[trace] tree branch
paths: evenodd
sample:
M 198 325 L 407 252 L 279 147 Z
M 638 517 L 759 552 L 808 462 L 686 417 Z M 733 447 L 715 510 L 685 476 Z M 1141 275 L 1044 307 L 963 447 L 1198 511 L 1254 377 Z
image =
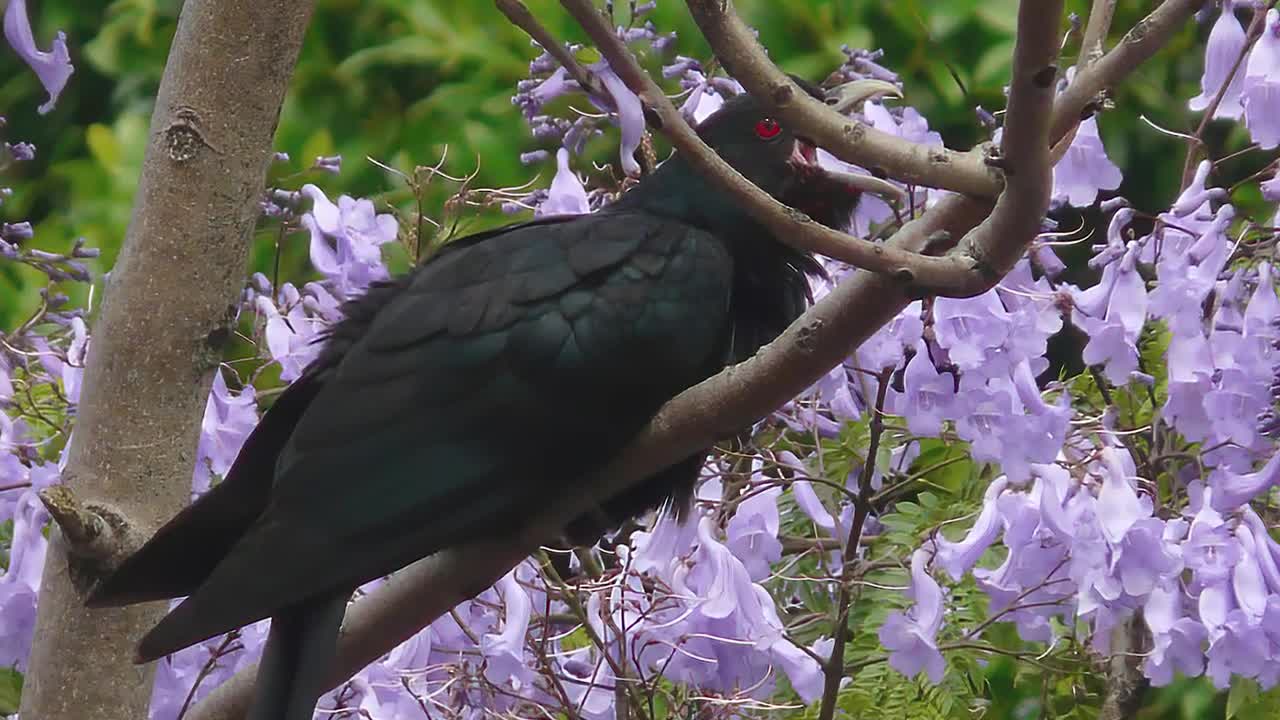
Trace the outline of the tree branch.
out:
M 602 98 L 610 97 L 595 75 L 582 66 L 564 44 L 558 40 L 540 23 L 520 0 L 494 0 L 495 5 L 511 23 L 525 32 L 540 46 L 556 59 L 579 84 L 589 94 Z
M 762 418 L 810 386 L 906 307 L 911 300 L 902 284 L 884 275 L 859 271 L 848 278 L 751 359 L 731 367 L 671 399 L 616 459 L 584 486 L 582 495 L 567 495 L 559 518 L 545 518 L 541 526 L 561 525 L 602 497 L 609 496 Z M 456 547 L 416 562 L 350 608 L 340 639 L 334 686 L 434 621 L 460 600 L 484 589 L 536 548 L 536 540 L 522 543 Z M 1071 87 L 1056 99 L 1052 115 L 1055 143 L 1078 122 L 1080 113 L 1100 89 L 1116 83 L 1162 47 L 1195 10 L 1193 0 L 1167 0 L 1118 45 L 1079 74 Z M 963 238 L 991 212 L 991 201 L 949 194 L 919 218 L 907 223 L 885 245 L 912 254 L 924 252 L 940 232 Z M 197 707 L 190 720 L 240 720 L 252 689 L 254 668 L 244 670 Z M 536 528 L 528 528 L 524 535 L 535 538 Z M 1076 87 L 1094 91 L 1072 93 Z M 542 537 L 554 537 L 558 528 Z
M 166 611 L 163 602 L 110 610 L 86 610 L 85 591 L 136 542 L 188 502 L 194 453 L 212 376 L 231 331 L 279 111 L 313 3 L 251 0 L 186 0 L 155 105 L 134 211 L 123 248 L 105 289 L 103 309 L 94 327 L 75 432 L 61 489 L 44 496 L 63 530 L 52 532 L 40 594 L 34 645 L 22 695 L 21 716 L 41 720 L 134 720 L 147 716 L 153 667 L 132 665 L 133 644 Z
M 770 60 L 750 29 L 736 13 L 730 0 L 687 0 L 688 9 L 722 65 L 750 93 L 770 105 L 782 122 L 842 160 L 884 173 L 903 182 L 941 188 L 979 197 L 994 198 L 1000 191 L 1003 183 L 999 172 L 985 164 L 981 155 L 925 146 L 896 137 L 834 111 L 802 90 Z
M 1102 57 L 1105 52 L 1105 42 L 1111 27 L 1118 0 L 1093 0 L 1077 61 L 1078 70 Z
M 989 276 L 1003 277 L 1022 256 L 1026 248 L 1039 232 L 1049 203 L 1052 186 L 1049 133 L 1056 87 L 1059 26 L 1062 18 L 1063 0 L 1022 0 L 1019 5 L 1018 25 L 1000 161 L 1009 182 L 986 220 L 962 240 L 960 248 L 979 260 Z
M 1113 656 L 1109 659 L 1104 701 L 1099 714 L 1099 720 L 1124 720 L 1135 717 L 1142 704 L 1144 694 L 1150 683 L 1141 668 L 1146 639 L 1146 631 L 1139 615 L 1134 615 L 1113 628 L 1111 644 Z
M 1055 141 L 1062 137 L 1080 121 L 1082 112 L 1091 114 L 1098 95 L 1116 84 L 1145 62 L 1167 43 L 1178 30 L 1183 27 L 1202 4 L 1199 0 L 1165 0 L 1159 7 L 1133 27 L 1112 50 L 1076 73 L 1072 82 L 1056 99 L 1050 137 Z
M 652 108 L 662 123 L 662 129 L 686 160 L 706 177 L 740 198 L 745 208 L 779 238 L 798 248 L 841 260 L 862 268 L 890 275 L 900 282 L 938 295 L 965 296 L 976 294 L 985 282 L 970 259 L 960 255 L 929 257 L 857 238 L 814 222 L 805 215 L 781 203 L 746 179 L 701 140 L 661 89 L 639 65 L 609 23 L 590 0 L 560 0 L 562 4 L 584 29 L 622 81 Z
M 849 612 L 853 599 L 853 584 L 857 562 L 857 553 L 866 520 L 871 510 L 872 484 L 879 447 L 884 428 L 884 411 L 886 398 L 894 370 L 888 367 L 880 373 L 876 398 L 869 425 L 869 443 L 860 474 L 852 521 L 843 554 L 835 622 L 832 633 L 833 641 L 832 649 L 824 668 L 824 690 L 817 720 L 833 720 L 839 688 L 844 675 L 844 657 L 846 642 L 850 633 L 848 628 Z

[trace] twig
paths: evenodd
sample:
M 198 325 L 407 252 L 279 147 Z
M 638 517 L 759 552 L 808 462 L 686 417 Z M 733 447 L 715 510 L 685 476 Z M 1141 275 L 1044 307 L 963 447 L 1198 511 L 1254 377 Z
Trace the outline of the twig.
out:
M 611 97 L 597 77 L 581 65 L 563 43 L 559 41 L 540 23 L 520 0 L 494 0 L 495 5 L 511 23 L 525 32 L 540 46 L 556 59 L 587 93 L 597 97 L 606 98 Z
M 835 623 L 833 629 L 833 647 L 824 669 L 824 691 L 817 720 L 831 720 L 834 714 L 840 682 L 844 675 L 844 651 L 848 634 L 848 617 L 853 595 L 852 583 L 856 562 L 856 555 L 865 523 L 871 509 L 872 481 L 874 474 L 875 462 L 884 428 L 884 406 L 894 370 L 890 368 L 880 372 L 875 404 L 871 412 L 868 449 L 858 481 L 858 497 L 854 504 L 854 513 L 843 554 Z
M 1023 0 L 1019 5 L 1018 26 L 1000 160 L 1008 176 L 1014 179 L 1001 195 L 988 218 L 961 241 L 960 247 L 997 277 L 1003 277 L 1023 255 L 1026 248 L 1039 232 L 1048 207 L 1052 185 L 1049 130 L 1052 117 L 1057 74 L 1057 39 L 1063 4 L 1062 0 Z
M 1077 72 L 1104 55 L 1105 44 L 1119 0 L 1093 0 L 1077 61 Z
M 1160 6 L 1136 24 L 1115 47 L 1101 58 L 1078 70 L 1073 80 L 1055 101 L 1050 137 L 1055 143 L 1080 121 L 1081 113 L 1095 104 L 1095 97 L 1127 76 L 1167 44 L 1172 37 L 1192 16 L 1203 3 L 1199 0 L 1165 0 Z

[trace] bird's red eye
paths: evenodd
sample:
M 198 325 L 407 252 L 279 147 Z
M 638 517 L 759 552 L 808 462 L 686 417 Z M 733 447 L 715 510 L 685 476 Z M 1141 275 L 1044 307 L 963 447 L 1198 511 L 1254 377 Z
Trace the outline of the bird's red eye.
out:
M 755 126 L 755 132 L 759 138 L 766 140 L 774 139 L 781 131 L 781 127 L 777 121 L 771 118 L 764 118 L 757 122 Z

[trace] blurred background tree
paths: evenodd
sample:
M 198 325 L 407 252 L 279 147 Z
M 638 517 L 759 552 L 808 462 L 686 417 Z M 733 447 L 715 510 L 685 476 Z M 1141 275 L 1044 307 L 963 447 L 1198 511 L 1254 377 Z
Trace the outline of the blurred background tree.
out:
M 528 61 L 536 54 L 526 37 L 484 0 L 321 0 L 280 120 L 276 147 L 293 159 L 273 166 L 271 180 L 291 188 L 313 181 L 334 198 L 342 192 L 408 208 L 413 199 L 403 182 L 365 158 L 408 171 L 416 165 L 434 165 L 449 148 L 442 170 L 458 176 L 479 170 L 474 184 L 491 187 L 549 183 L 554 164 L 521 165 L 518 154 L 540 148 L 510 100 L 518 81 L 528 76 Z M 31 6 L 38 39 L 65 28 L 77 70 L 50 117 L 34 114 L 45 93 L 12 53 L 0 53 L 0 108 L 9 109 L 4 139 L 32 141 L 40 149 L 36 159 L 12 169 L 15 194 L 0 206 L 3 220 L 30 219 L 37 228 L 33 246 L 62 252 L 79 236 L 103 251 L 94 268 L 99 273 L 113 263 L 130 216 L 153 101 L 181 3 L 177 0 L 41 0 Z M 817 81 L 841 63 L 843 45 L 884 50 L 882 63 L 903 75 L 909 103 L 921 111 L 950 147 L 966 148 L 987 138 L 974 109 L 1003 107 L 1002 88 L 1009 75 L 1015 0 L 737 0 L 738 12 L 760 30 L 760 39 L 784 69 Z M 1124 84 L 1114 101 L 1121 111 L 1103 115 L 1100 125 L 1110 158 L 1126 173 L 1120 192 L 1141 209 L 1160 211 L 1178 192 L 1188 143 L 1151 126 L 1184 133 L 1191 118 L 1182 102 L 1197 93 L 1207 26 L 1186 29 L 1167 49 Z M 1154 692 L 1144 717 L 1203 717 L 1215 703 L 1219 717 L 1226 700 L 1201 679 Z M 1019 690 L 1011 663 L 994 661 L 986 671 L 996 702 L 987 717 L 1039 717 L 1044 710 L 1039 685 Z M 0 329 L 9 329 L 36 304 L 43 277 L 11 263 L 0 265 Z M 677 31 L 676 52 L 705 60 L 711 55 L 681 3 L 665 0 L 650 16 L 660 31 Z M 294 233 L 282 243 L 280 279 L 308 280 L 306 234 Z M 560 38 L 584 39 L 555 0 L 529 0 L 530 9 Z M 1212 158 L 1247 144 L 1243 128 L 1224 124 L 1207 135 Z M 260 236 L 248 270 L 270 272 L 275 260 L 275 229 Z M 1128 28 L 1157 3 L 1121 2 L 1114 27 Z M 455 186 L 437 183 L 425 195 L 428 214 L 437 212 Z M 335 175 L 309 168 L 317 156 L 342 155 L 342 173 Z M 1222 165 L 1227 178 L 1243 177 L 1261 166 L 1248 158 Z M 496 211 L 463 218 L 468 229 L 497 223 L 503 219 Z M 597 139 L 594 156 L 605 161 L 617 144 Z M 1248 188 L 1235 201 L 1248 207 L 1262 201 Z M 1088 3 L 1074 0 L 1068 8 L 1085 16 Z M 1062 687 L 1058 700 L 1070 701 L 1075 688 Z M 1084 245 L 1075 264 L 1083 270 L 1088 245 Z M 649 57 L 651 70 L 670 58 Z

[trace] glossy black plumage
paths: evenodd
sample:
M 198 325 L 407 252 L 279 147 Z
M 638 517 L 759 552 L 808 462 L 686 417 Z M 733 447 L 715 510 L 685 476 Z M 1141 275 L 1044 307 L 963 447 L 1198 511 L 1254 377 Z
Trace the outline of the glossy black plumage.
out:
M 91 605 L 113 605 L 189 595 L 139 643 L 138 660 L 146 661 L 262 618 L 275 615 L 269 663 L 265 663 L 254 718 L 308 718 L 323 681 L 341 604 L 355 587 L 433 552 L 473 538 L 499 536 L 611 458 L 666 400 L 771 340 L 802 311 L 808 297 L 806 274 L 819 271 L 813 259 L 776 241 L 726 194 L 716 191 L 675 155 L 616 203 L 593 215 L 548 217 L 459 240 L 409 275 L 374 287 L 349 305 L 318 358 L 268 411 L 223 481 L 166 525 L 93 593 Z M 746 96 L 732 101 L 698 129 L 708 143 L 756 184 L 832 226 L 845 224 L 857 196 L 838 183 L 826 183 L 790 132 L 762 140 L 755 131 L 762 111 Z M 568 534 L 581 541 L 672 496 L 685 503 L 704 452 L 658 474 L 572 524 Z

